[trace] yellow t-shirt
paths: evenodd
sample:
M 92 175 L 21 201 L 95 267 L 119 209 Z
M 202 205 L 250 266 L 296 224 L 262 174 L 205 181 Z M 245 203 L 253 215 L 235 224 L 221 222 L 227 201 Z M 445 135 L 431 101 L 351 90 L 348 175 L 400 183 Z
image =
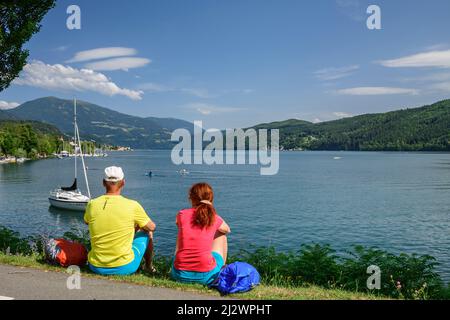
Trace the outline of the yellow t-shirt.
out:
M 91 240 L 91 250 L 88 257 L 91 265 L 102 268 L 110 268 L 122 266 L 132 262 L 134 258 L 134 253 L 132 249 L 132 243 L 134 239 L 135 229 L 135 224 L 142 228 L 151 221 L 145 211 L 139 203 L 121 196 L 111 196 L 105 195 L 91 201 L 88 203 L 84 217 L 85 222 L 88 223 Z

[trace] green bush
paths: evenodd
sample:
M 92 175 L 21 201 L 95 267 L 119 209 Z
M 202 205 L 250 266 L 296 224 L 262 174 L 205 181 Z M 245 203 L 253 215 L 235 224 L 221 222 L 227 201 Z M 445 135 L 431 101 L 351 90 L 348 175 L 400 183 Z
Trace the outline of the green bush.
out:
M 242 251 L 238 254 L 230 258 L 230 262 L 237 261 L 245 261 L 253 265 L 259 271 L 263 283 L 282 286 L 295 286 L 313 284 L 328 288 L 339 288 L 351 291 L 362 292 L 369 292 L 395 298 L 414 299 L 450 299 L 450 288 L 446 287 L 435 269 L 438 264 L 433 257 L 427 255 L 421 256 L 414 254 L 410 255 L 406 254 L 395 255 L 375 248 L 365 248 L 361 246 L 356 246 L 344 256 L 336 254 L 334 250 L 328 245 L 312 244 L 303 246 L 298 252 L 280 253 L 273 248 L 258 248 L 253 251 Z M 370 265 L 377 265 L 381 270 L 381 289 L 370 291 L 367 287 L 367 280 L 369 276 L 367 270 Z
M 14 156 L 17 158 L 25 158 L 27 157 L 27 153 L 24 149 L 20 148 L 19 148 L 14 151 Z
M 337 257 L 334 250 L 328 245 L 310 244 L 312 245 L 303 245 L 301 249 L 293 260 L 293 264 L 289 267 L 292 273 L 302 284 L 308 283 L 323 286 L 332 286 L 337 283 L 340 273 L 340 268 L 336 261 Z
M 38 158 L 38 152 L 37 150 L 33 148 L 28 154 L 28 158 L 33 159 L 33 160 Z
M 277 253 L 274 247 L 261 248 L 263 247 L 252 250 L 253 251 L 242 250 L 237 254 L 228 259 L 230 263 L 236 261 L 244 261 L 254 266 L 260 273 L 262 282 L 271 285 L 283 285 L 285 286 L 297 284 L 297 279 L 293 278 L 293 274 L 291 273 L 293 261 L 295 257 L 292 253 Z
M 411 299 L 424 299 L 439 296 L 444 286 L 439 276 L 434 270 L 437 265 L 436 260 L 432 257 L 427 255 L 421 256 L 415 255 L 401 254 L 397 256 L 388 252 L 374 248 L 365 248 L 361 246 L 356 246 L 352 252 L 349 252 L 349 257 L 344 259 L 341 267 L 342 271 L 342 276 L 341 283 L 346 289 L 358 291 L 362 291 L 367 290 L 366 283 L 368 275 L 366 274 L 368 266 L 375 265 L 379 267 L 381 271 L 381 288 L 380 293 L 393 297 Z
M 0 225 L 0 251 L 6 253 L 17 255 L 17 254 L 24 255 L 29 255 L 32 253 L 32 249 L 28 239 L 24 238 L 20 238 L 20 236 L 18 233 L 4 227 Z
M 435 270 L 438 264 L 434 258 L 428 255 L 404 254 L 395 255 L 376 248 L 366 248 L 362 246 L 356 246 L 351 250 L 343 254 L 338 255 L 329 245 L 312 244 L 301 246 L 300 250 L 293 252 L 277 252 L 274 247 L 261 248 L 252 247 L 248 250 L 242 250 L 238 253 L 229 257 L 228 262 L 243 261 L 250 263 L 260 272 L 262 284 L 286 287 L 306 286 L 312 284 L 327 288 L 338 288 L 355 292 L 369 292 L 395 298 L 414 299 L 450 299 L 450 287 L 445 285 Z M 39 236 L 22 238 L 15 232 L 0 226 L 0 251 L 23 255 L 42 254 L 45 238 Z M 154 262 L 157 272 L 151 276 L 168 279 L 170 276 L 173 256 L 155 256 Z M 377 265 L 381 271 L 381 289 L 369 291 L 366 284 L 368 279 L 367 268 L 372 265 Z M 64 234 L 64 238 L 77 241 L 85 245 L 89 250 L 90 244 L 88 231 L 74 229 Z
M 90 238 L 88 230 L 84 230 L 76 229 L 72 228 L 71 231 L 64 233 L 63 238 L 81 243 L 82 244 L 86 247 L 89 252 L 91 248 Z
M 151 275 L 158 278 L 170 279 L 170 272 L 171 270 L 173 257 L 167 256 L 156 255 L 153 260 L 153 265 L 157 272 Z

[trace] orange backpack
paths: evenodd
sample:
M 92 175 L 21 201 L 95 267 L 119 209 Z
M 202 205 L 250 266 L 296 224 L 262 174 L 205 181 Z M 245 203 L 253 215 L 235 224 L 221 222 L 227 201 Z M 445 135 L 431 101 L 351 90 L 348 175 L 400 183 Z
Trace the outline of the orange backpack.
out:
M 64 267 L 68 267 L 74 265 L 79 266 L 83 266 L 87 263 L 88 253 L 85 246 L 77 242 L 63 239 L 49 239 L 45 246 L 45 252 L 47 259 L 50 263 L 57 264 Z

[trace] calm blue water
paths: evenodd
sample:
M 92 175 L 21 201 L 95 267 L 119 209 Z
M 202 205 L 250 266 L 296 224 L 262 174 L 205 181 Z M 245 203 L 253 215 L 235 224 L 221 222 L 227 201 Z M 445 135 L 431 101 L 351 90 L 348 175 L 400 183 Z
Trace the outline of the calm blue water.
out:
M 106 159 L 87 159 L 92 192 L 96 197 L 102 193 L 101 180 L 104 167 L 111 165 L 123 166 L 126 174 L 126 183 L 125 195 L 140 201 L 151 217 L 158 225 L 155 244 L 160 254 L 171 254 L 174 249 L 176 233 L 175 214 L 182 208 L 188 207 L 187 190 L 194 182 L 207 181 L 215 188 L 217 209 L 230 225 L 233 232 L 230 239 L 231 251 L 255 245 L 262 246 L 274 245 L 281 250 L 298 249 L 300 244 L 313 242 L 328 243 L 338 250 L 348 249 L 355 244 L 379 247 L 397 253 L 402 251 L 434 255 L 442 265 L 439 270 L 450 281 L 450 154 L 318 152 L 281 153 L 279 174 L 275 176 L 260 176 L 258 166 L 184 166 L 192 172 L 189 176 L 181 176 L 176 172 L 182 168 L 172 165 L 169 151 L 138 151 L 127 153 L 113 153 Z M 81 214 L 49 210 L 47 194 L 58 185 L 71 185 L 73 161 L 67 159 L 31 162 L 23 165 L 0 165 L 0 224 L 18 230 L 24 235 L 42 233 L 58 235 L 72 228 L 84 228 Z M 151 169 L 156 176 L 149 178 L 143 174 Z M 338 155 L 342 160 L 333 160 Z

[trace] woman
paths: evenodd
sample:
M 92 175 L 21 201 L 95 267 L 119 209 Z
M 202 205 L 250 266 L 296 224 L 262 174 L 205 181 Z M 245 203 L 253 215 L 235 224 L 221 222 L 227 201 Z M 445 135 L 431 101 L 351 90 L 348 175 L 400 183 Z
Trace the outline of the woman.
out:
M 226 234 L 230 233 L 230 229 L 226 222 L 217 214 L 213 204 L 214 195 L 211 186 L 206 183 L 200 183 L 191 187 L 189 194 L 189 198 L 193 208 L 183 210 L 179 212 L 176 219 L 176 223 L 178 227 L 178 233 L 174 263 L 171 274 L 174 279 L 181 282 L 194 283 L 198 283 L 209 285 L 216 279 L 221 269 L 226 263 L 228 247 Z

